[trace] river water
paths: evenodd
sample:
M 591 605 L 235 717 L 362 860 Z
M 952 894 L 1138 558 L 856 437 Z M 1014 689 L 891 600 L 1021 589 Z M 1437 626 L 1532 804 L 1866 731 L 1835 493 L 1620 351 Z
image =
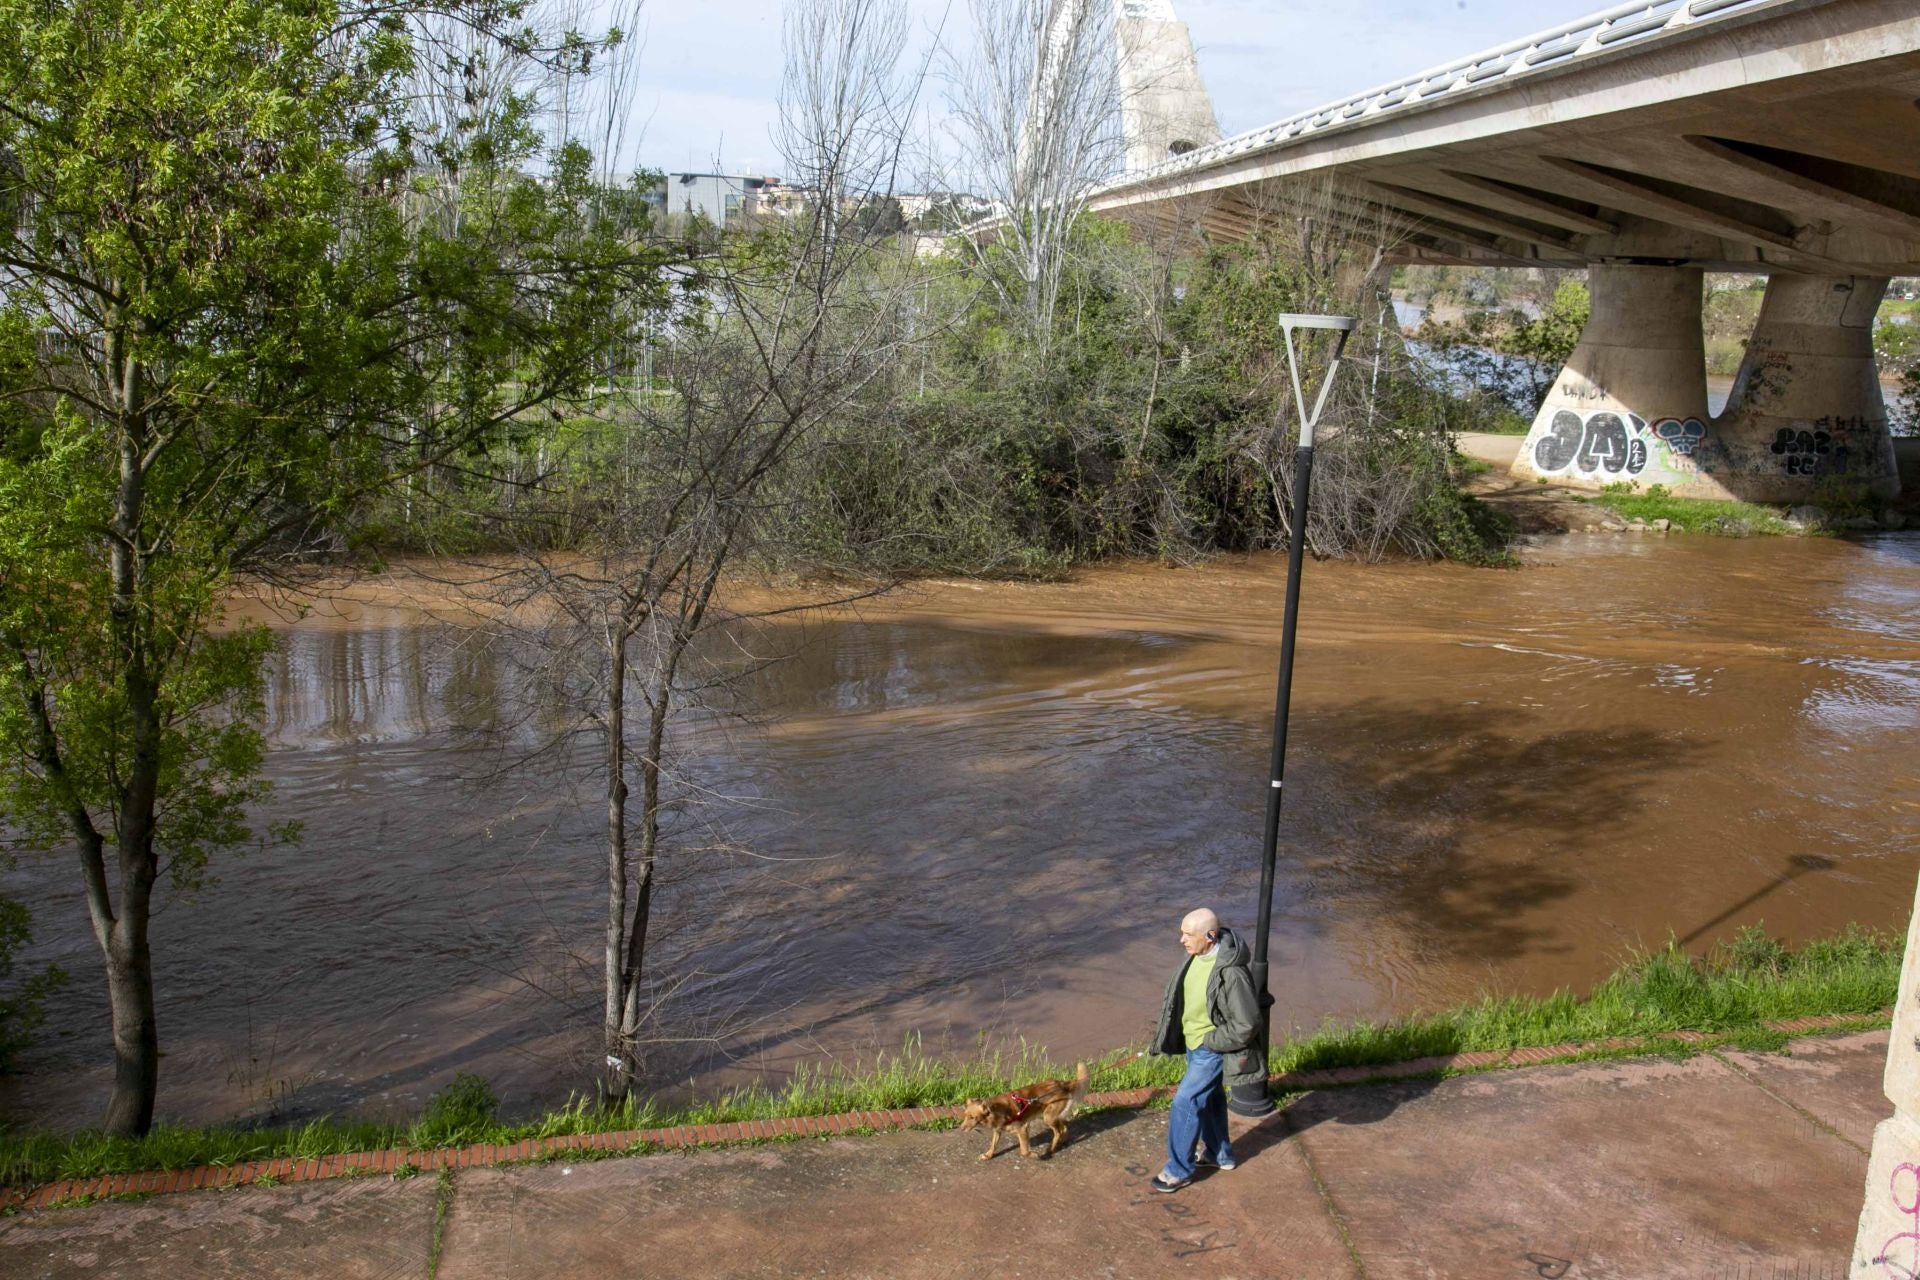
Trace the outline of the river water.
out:
M 1678 936 L 1696 948 L 1756 920 L 1794 940 L 1846 924 L 1900 928 L 1913 895 L 1920 816 L 1920 538 L 1742 540 L 1576 535 L 1530 548 L 1519 571 L 1311 563 L 1306 582 L 1273 948 L 1279 1025 L 1441 1006 L 1479 993 L 1589 986 L 1636 947 Z M 1036 1042 L 1067 1058 L 1141 1039 L 1177 951 L 1177 917 L 1200 902 L 1251 925 L 1284 563 L 1264 556 L 1191 567 L 1109 566 L 1060 584 L 931 583 L 840 616 L 755 633 L 752 648 L 791 655 L 752 686 L 764 716 L 690 723 L 680 764 L 702 801 L 681 815 L 656 937 L 659 971 L 674 983 L 654 1058 L 665 1078 L 710 1087 L 897 1048 L 912 1033 L 933 1053 Z M 538 732 L 496 732 L 516 676 L 503 658 L 389 590 L 284 627 L 268 702 L 275 817 L 306 824 L 301 844 L 222 858 L 217 883 L 166 905 L 155 921 L 164 1116 L 197 1119 L 411 1111 L 457 1070 L 479 1071 L 516 1112 L 559 1101 L 591 1079 L 601 878 L 599 778 L 548 755 L 524 759 Z M 0 1082 L 0 1110 L 50 1126 L 91 1122 L 107 1085 L 104 993 L 67 860 L 24 859 L 0 885 L 35 908 L 34 962 L 56 959 L 73 973 L 22 1073 Z

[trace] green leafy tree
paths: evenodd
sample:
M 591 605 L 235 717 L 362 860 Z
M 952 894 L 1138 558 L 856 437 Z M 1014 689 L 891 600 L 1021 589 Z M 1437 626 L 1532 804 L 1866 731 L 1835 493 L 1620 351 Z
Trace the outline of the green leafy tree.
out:
M 518 171 L 532 144 L 528 102 L 512 93 L 465 96 L 485 104 L 420 137 L 416 74 L 479 80 L 503 57 L 587 60 L 591 47 L 574 38 L 542 53 L 513 3 L 349 7 L 317 0 L 0 0 L 0 348 L 0 815 L 37 847 L 72 849 L 110 994 L 115 1075 L 103 1127 L 136 1135 L 152 1125 L 160 1053 L 147 930 L 157 887 L 194 885 L 216 851 L 293 831 L 255 832 L 248 813 L 266 798 L 258 718 L 268 633 L 223 617 L 235 575 L 280 567 L 334 533 L 348 514 L 394 478 L 482 453 L 582 383 L 617 338 L 626 298 L 653 290 L 657 263 L 599 210 L 583 153 L 567 147 L 544 182 Z
M 1551 300 L 1538 317 L 1516 323 L 1503 337 L 1499 347 L 1503 352 L 1524 357 L 1549 370 L 1549 385 L 1576 347 L 1590 316 L 1591 300 L 1585 281 L 1567 278 L 1558 284 Z

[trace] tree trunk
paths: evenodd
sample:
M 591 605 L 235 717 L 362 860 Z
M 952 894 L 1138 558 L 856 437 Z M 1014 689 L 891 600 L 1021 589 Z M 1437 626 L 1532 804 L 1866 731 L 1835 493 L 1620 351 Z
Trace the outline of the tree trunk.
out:
M 606 1098 L 615 1104 L 627 1095 L 635 1065 L 630 1042 L 623 1033 L 624 995 L 622 970 L 626 949 L 625 922 L 628 887 L 625 815 L 626 806 L 624 702 L 627 673 L 627 635 L 620 630 L 612 642 L 607 703 L 606 741 L 608 873 L 608 914 L 606 932 L 603 1044 L 606 1060 Z
M 119 477 L 109 529 L 110 633 L 116 649 L 130 724 L 131 752 L 116 799 L 114 842 L 118 851 L 121 900 L 117 919 L 101 941 L 108 981 L 115 1055 L 115 1080 L 104 1127 L 111 1135 L 141 1136 L 151 1128 L 157 1089 L 158 1047 L 148 930 L 157 863 L 155 843 L 163 711 L 147 613 L 144 541 L 145 456 L 152 438 L 145 392 L 145 372 L 138 360 L 126 354 L 123 335 L 116 329 L 110 345 L 119 411 Z
M 63 794 L 81 868 L 90 925 L 101 952 L 107 978 L 115 1055 L 115 1080 L 104 1124 L 105 1131 L 116 1136 L 140 1136 L 150 1129 L 157 1090 L 158 1047 L 147 926 L 155 868 L 149 842 L 140 846 L 143 856 L 121 858 L 122 912 L 115 915 L 105 867 L 105 839 L 69 781 L 49 709 L 46 687 L 30 674 L 31 661 L 20 653 L 22 700 L 33 728 L 36 759 Z M 151 806 L 143 828 L 151 830 Z
M 640 854 L 635 872 L 635 901 L 627 938 L 627 951 L 623 977 L 626 993 L 621 1019 L 629 1037 L 637 1035 L 640 1016 L 639 1000 L 649 928 L 654 872 L 658 851 L 661 796 L 661 759 L 671 702 L 673 672 L 677 668 L 679 641 L 667 666 L 667 678 L 662 681 L 650 708 L 647 751 L 640 763 L 643 792 L 643 810 Z
M 103 1126 L 108 1135 L 138 1137 L 151 1129 L 157 1092 L 158 1044 L 150 951 L 146 936 L 144 911 L 138 920 L 129 911 L 114 930 L 105 956 L 110 1001 L 115 1065 L 113 1088 Z

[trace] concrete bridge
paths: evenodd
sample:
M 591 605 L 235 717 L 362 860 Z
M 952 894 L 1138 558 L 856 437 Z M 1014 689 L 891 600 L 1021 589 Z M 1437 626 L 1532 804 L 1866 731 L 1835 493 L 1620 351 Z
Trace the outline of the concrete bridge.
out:
M 1592 318 L 1534 423 L 1512 473 L 1595 487 L 1628 480 L 1686 495 L 1777 502 L 1819 501 L 1847 493 L 1895 497 L 1900 485 L 1870 338 L 1889 276 L 1920 273 L 1920 0 L 1663 0 L 1621 6 L 1170 158 L 1105 185 L 1091 201 L 1094 211 L 1197 226 L 1212 238 L 1247 236 L 1275 188 L 1313 178 L 1327 183 L 1354 219 L 1393 244 L 1390 261 L 1587 268 L 1593 301 Z M 1725 411 L 1708 414 L 1701 321 L 1703 271 L 1767 274 L 1765 302 Z

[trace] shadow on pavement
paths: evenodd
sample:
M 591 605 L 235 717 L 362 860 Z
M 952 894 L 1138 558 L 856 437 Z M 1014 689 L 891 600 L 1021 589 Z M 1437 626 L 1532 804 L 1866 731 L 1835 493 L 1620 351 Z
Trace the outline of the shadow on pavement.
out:
M 1367 1125 L 1386 1118 L 1403 1104 L 1428 1094 L 1441 1080 L 1436 1077 L 1383 1084 L 1311 1091 L 1289 1100 L 1276 1111 L 1233 1139 L 1234 1156 L 1241 1164 L 1258 1158 L 1273 1147 L 1320 1124 Z

